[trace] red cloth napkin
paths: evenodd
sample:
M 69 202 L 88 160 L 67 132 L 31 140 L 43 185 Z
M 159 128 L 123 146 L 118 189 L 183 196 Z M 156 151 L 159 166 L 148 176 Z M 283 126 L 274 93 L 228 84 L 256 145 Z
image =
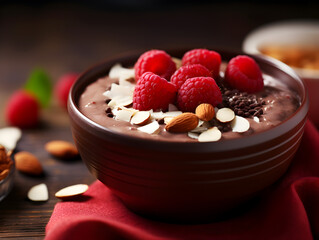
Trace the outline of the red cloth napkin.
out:
M 95 239 L 205 239 L 228 240 L 242 239 L 246 240 L 253 239 L 281 239 L 298 240 L 319 239 L 319 132 L 310 122 L 306 122 L 305 131 L 301 145 L 287 173 L 266 193 L 249 208 L 242 213 L 223 221 L 204 224 L 187 225 L 158 222 L 147 219 L 130 212 L 101 182 L 97 181 L 91 185 L 88 191 L 76 201 L 64 202 L 59 202 L 56 206 L 46 229 L 46 240 Z

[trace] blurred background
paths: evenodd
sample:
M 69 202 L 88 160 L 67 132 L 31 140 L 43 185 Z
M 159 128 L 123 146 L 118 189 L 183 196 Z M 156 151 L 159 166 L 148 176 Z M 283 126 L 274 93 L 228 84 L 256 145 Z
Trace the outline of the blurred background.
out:
M 149 0 L 134 1 L 130 0 L 58 1 L 19 1 L 0 1 L 0 92 L 1 96 L 0 109 L 4 108 L 4 101 L 12 92 L 25 83 L 27 77 L 33 67 L 41 67 L 47 71 L 54 81 L 65 72 L 82 72 L 90 66 L 109 57 L 129 51 L 148 49 L 152 48 L 163 49 L 187 46 L 193 47 L 218 48 L 241 50 L 242 42 L 246 35 L 259 26 L 276 21 L 295 19 L 319 19 L 318 3 L 314 1 L 243 1 L 173 1 Z

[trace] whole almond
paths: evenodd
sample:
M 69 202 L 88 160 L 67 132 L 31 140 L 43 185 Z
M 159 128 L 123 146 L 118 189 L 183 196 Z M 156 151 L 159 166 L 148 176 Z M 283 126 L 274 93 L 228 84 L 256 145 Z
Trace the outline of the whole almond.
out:
M 21 151 L 23 152 L 19 152 L 14 155 L 16 167 L 18 170 L 27 174 L 34 175 L 40 175 L 43 173 L 43 169 L 41 164 L 37 157 L 30 153 L 25 151 Z
M 215 110 L 213 106 L 210 104 L 205 103 L 198 105 L 195 111 L 197 117 L 201 120 L 205 121 L 209 121 L 213 119 L 215 115 Z
M 74 144 L 71 143 L 66 141 L 58 140 L 54 140 L 56 141 L 51 141 L 46 144 L 45 147 L 46 151 L 48 152 L 55 157 L 62 159 L 67 160 L 75 158 L 79 154 L 77 149 Z
M 182 114 L 175 117 L 171 120 L 168 123 L 165 127 L 166 130 L 170 132 L 180 133 L 185 132 L 187 132 L 197 127 L 199 120 L 197 116 L 195 114 L 191 113 L 182 113 Z

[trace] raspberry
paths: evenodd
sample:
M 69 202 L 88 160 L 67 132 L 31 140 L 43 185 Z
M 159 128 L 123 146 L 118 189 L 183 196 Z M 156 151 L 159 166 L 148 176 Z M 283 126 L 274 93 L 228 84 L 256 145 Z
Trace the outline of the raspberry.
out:
M 67 108 L 67 104 L 69 92 L 73 84 L 76 80 L 78 78 L 78 74 L 73 73 L 70 73 L 63 75 L 58 81 L 55 86 L 55 94 L 61 106 Z
M 171 104 L 175 99 L 176 91 L 176 87 L 165 79 L 155 74 L 150 72 L 146 72 L 140 77 L 134 90 L 133 99 L 133 108 L 140 110 L 151 110 L 151 109 L 155 110 L 159 109 L 166 110 L 170 102 Z
M 195 49 L 189 51 L 185 53 L 182 59 L 182 65 L 196 64 L 200 64 L 204 66 L 209 70 L 213 73 L 212 74 L 213 78 L 217 79 L 219 76 L 219 71 L 221 63 L 221 57 L 219 53 L 205 49 Z
M 195 77 L 202 77 L 200 76 L 207 77 L 211 77 L 211 74 L 209 70 L 205 67 L 199 64 L 192 64 L 194 65 L 189 65 L 183 66 L 176 71 L 172 76 L 170 81 L 177 86 L 178 90 L 180 88 L 187 79 Z
M 225 81 L 233 88 L 250 93 L 260 91 L 263 87 L 263 79 L 261 71 L 258 65 L 255 60 L 250 57 L 244 55 L 240 55 L 231 59 L 228 64 L 225 73 Z
M 23 90 L 21 90 L 14 93 L 9 100 L 7 105 L 6 107 L 6 111 L 5 113 L 8 124 L 22 128 L 28 128 L 36 126 L 38 122 L 39 116 L 39 104 L 36 98 L 31 94 Z
M 169 80 L 171 76 L 176 70 L 176 65 L 173 61 L 171 57 L 164 51 L 160 50 L 150 50 L 141 55 L 137 61 L 134 67 L 135 71 L 135 77 L 137 81 L 143 73 L 147 72 L 151 72 L 156 74 L 163 78 Z
M 187 80 L 181 87 L 178 92 L 178 97 L 177 101 L 180 110 L 184 112 L 188 111 L 189 112 L 194 112 L 197 106 L 203 103 L 208 103 L 214 106 L 222 102 L 222 95 L 220 90 L 214 79 L 210 77 L 194 77 L 196 78 L 191 78 Z

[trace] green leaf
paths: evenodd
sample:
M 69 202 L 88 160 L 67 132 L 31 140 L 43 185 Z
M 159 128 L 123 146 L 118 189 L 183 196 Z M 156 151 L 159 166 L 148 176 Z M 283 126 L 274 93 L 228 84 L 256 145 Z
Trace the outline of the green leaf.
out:
M 44 70 L 37 68 L 31 72 L 31 73 L 28 79 L 24 88 L 26 90 L 32 93 L 33 93 L 40 103 L 41 106 L 45 108 L 49 106 L 51 100 L 53 87 L 51 80 L 49 76 Z

